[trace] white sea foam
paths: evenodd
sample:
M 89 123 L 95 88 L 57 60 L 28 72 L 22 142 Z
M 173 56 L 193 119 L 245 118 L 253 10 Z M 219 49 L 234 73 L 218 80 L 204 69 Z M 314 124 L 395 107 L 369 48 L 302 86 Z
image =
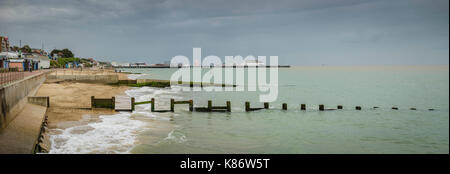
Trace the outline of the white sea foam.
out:
M 168 121 L 172 120 L 168 117 L 165 117 L 156 115 L 149 112 L 143 111 L 134 111 L 132 114 L 132 116 L 137 117 L 141 116 L 144 117 L 150 118 L 154 120 L 160 120 Z M 145 108 L 144 110 L 146 110 Z
M 181 133 L 175 129 L 173 130 L 172 130 L 164 140 L 178 143 L 183 143 L 187 141 L 187 140 L 186 136 Z
M 138 105 L 135 112 L 129 113 L 125 112 L 113 115 L 105 115 L 99 116 L 99 121 L 72 127 L 65 129 L 52 129 L 51 141 L 52 145 L 50 153 L 128 153 L 135 145 L 136 138 L 140 131 L 144 130 L 146 124 L 144 120 L 136 120 L 132 118 L 149 118 L 154 120 L 169 121 L 171 118 L 156 114 L 150 112 L 150 105 Z M 182 99 L 179 97 L 171 95 L 179 92 L 178 91 L 174 91 L 169 88 L 163 88 L 141 87 L 139 88 L 133 88 L 124 92 L 131 97 L 135 97 L 136 101 L 147 101 L 155 97 L 163 98 L 166 96 L 169 98 Z M 179 133 L 172 131 L 165 140 L 181 143 L 186 141 L 186 137 Z
M 120 114 L 105 116 L 99 116 L 101 122 L 96 122 L 85 125 L 77 126 L 65 129 L 64 130 L 60 129 L 54 130 L 60 132 L 60 134 L 52 135 L 51 140 L 52 145 L 50 153 L 128 153 L 133 147 L 135 143 L 135 139 L 139 131 L 142 131 L 145 123 L 141 121 L 131 119 L 129 113 L 120 113 Z

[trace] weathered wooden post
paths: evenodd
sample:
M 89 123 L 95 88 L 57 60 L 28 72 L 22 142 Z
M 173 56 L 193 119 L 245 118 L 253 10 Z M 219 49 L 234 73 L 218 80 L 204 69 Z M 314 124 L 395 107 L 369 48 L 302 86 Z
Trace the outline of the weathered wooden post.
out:
M 193 83 L 194 82 L 190 81 L 190 88 L 193 88 Z
M 343 109 L 343 106 L 342 105 L 338 105 L 337 108 L 338 109 Z
M 154 112 L 155 110 L 155 99 L 153 98 L 151 98 L 151 112 Z
M 282 109 L 285 110 L 287 110 L 287 103 L 283 103 L 282 105 Z
M 410 108 L 410 110 L 416 110 L 416 108 Z
M 95 97 L 93 96 L 91 96 L 91 108 L 95 108 L 95 101 L 94 103 Z
M 227 112 L 231 112 L 231 102 L 230 101 L 226 101 Z
M 170 111 L 173 112 L 174 112 L 174 101 L 173 97 L 170 101 Z
M 212 101 L 210 100 L 208 100 L 208 109 L 211 113 L 212 107 Z
M 50 106 L 50 101 L 49 96 L 45 97 L 47 98 L 47 108 L 51 107 Z
M 135 101 L 135 98 L 133 97 L 131 97 L 131 110 L 134 111 L 135 109 L 135 103 L 134 105 Z
M 112 97 L 111 101 L 111 105 L 112 109 L 115 109 L 115 97 Z
M 396 107 L 392 107 L 393 110 L 398 110 L 398 108 Z
M 192 112 L 193 112 L 193 100 L 189 100 L 189 111 Z
M 269 109 L 269 103 L 268 102 L 264 102 L 264 107 L 265 109 Z
M 306 110 L 306 104 L 301 104 L 301 110 Z
M 246 112 L 250 111 L 250 102 L 246 101 L 245 104 L 245 110 Z
M 321 104 L 319 106 L 319 111 L 324 111 L 324 106 L 325 105 Z
M 356 106 L 355 109 L 357 110 L 361 110 L 361 106 Z

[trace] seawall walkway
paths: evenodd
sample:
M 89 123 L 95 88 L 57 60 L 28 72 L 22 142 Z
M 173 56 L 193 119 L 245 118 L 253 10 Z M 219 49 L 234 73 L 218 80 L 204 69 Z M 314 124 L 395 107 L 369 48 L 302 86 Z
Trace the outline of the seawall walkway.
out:
M 36 71 L 29 74 L 23 79 L 1 87 L 2 95 L 1 101 L 2 123 L 2 128 L 0 128 L 0 154 L 27 154 L 34 153 L 36 143 L 41 133 L 41 127 L 46 115 L 47 107 L 38 104 L 33 100 L 29 100 L 28 97 L 34 96 L 37 91 L 45 80 L 49 71 Z

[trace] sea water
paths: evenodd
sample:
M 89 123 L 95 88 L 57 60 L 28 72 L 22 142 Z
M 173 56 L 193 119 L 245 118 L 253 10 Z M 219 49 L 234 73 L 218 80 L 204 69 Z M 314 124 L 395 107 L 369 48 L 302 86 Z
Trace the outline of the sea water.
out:
M 181 100 L 193 100 L 195 107 L 207 107 L 207 100 L 212 100 L 214 105 L 225 105 L 225 101 L 231 101 L 232 113 L 211 113 L 189 112 L 187 105 L 175 105 L 175 113 L 156 113 L 150 111 L 150 105 L 137 105 L 135 111 L 131 113 L 124 112 L 110 116 L 101 116 L 99 121 L 76 127 L 63 130 L 52 136 L 52 153 L 449 153 L 449 66 L 400 66 L 296 67 L 278 69 L 278 99 L 270 104 L 270 109 L 250 112 L 245 112 L 245 101 L 251 102 L 252 107 L 263 107 L 259 99 L 260 92 L 236 91 L 207 92 L 203 91 L 193 92 L 179 91 L 174 88 L 157 88 L 145 87 L 129 89 L 126 94 L 136 98 L 136 102 L 156 98 L 156 110 L 169 109 L 170 99 Z M 130 74 L 130 78 L 162 79 L 168 80 L 177 69 L 120 69 L 141 74 Z M 337 105 L 342 105 L 344 110 L 318 111 L 318 104 L 324 104 L 326 109 L 335 109 Z M 288 111 L 281 110 L 282 103 L 288 103 Z M 306 104 L 306 111 L 300 111 L 300 104 Z M 362 111 L 355 110 L 355 106 L 362 106 Z M 204 74 L 210 69 L 202 69 Z M 393 111 L 392 107 L 400 108 Z M 413 106 L 416 110 L 410 110 Z

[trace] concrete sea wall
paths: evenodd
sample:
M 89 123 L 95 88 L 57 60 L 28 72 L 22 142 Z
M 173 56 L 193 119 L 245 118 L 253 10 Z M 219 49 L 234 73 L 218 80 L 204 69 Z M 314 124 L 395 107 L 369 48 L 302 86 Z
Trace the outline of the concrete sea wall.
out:
M 104 74 L 94 75 L 90 74 L 86 75 L 57 75 L 51 74 L 46 77 L 50 80 L 66 80 L 82 82 L 89 83 L 103 83 L 107 84 L 118 83 L 119 79 L 118 80 L 118 75 L 114 74 Z
M 32 96 L 36 92 L 38 88 L 46 79 L 47 73 L 43 73 L 31 76 L 30 76 L 23 79 L 0 88 L 0 131 L 8 125 L 14 118 L 23 108 L 27 103 L 27 96 L 31 94 Z

